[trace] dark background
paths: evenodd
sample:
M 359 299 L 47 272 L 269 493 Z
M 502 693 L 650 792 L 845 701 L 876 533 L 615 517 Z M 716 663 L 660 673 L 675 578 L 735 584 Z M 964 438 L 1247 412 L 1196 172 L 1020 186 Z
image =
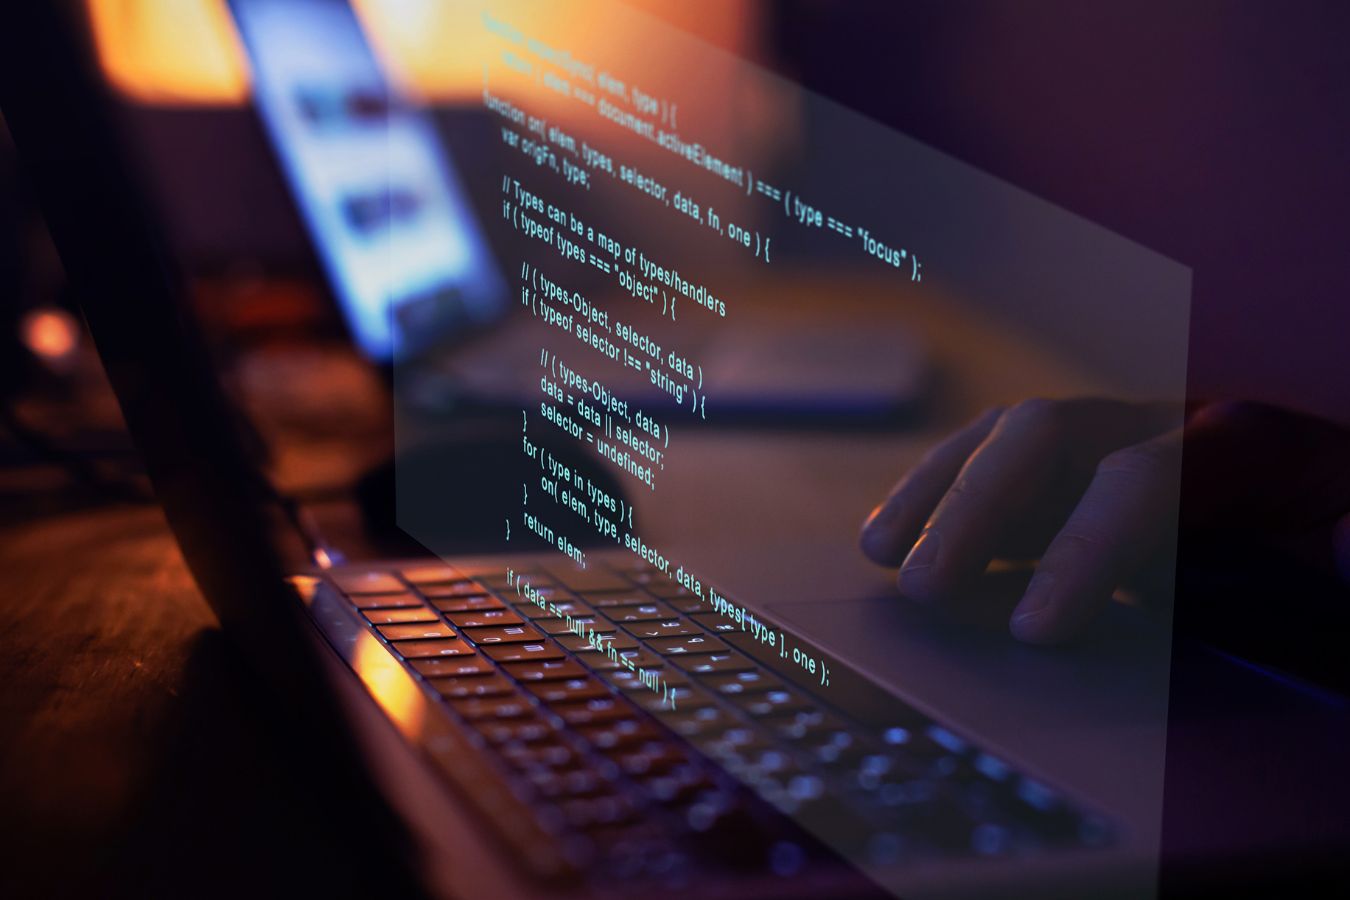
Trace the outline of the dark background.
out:
M 824 95 L 1188 265 L 1195 271 L 1189 367 L 1191 396 L 1260 398 L 1350 423 L 1350 271 L 1345 250 L 1350 233 L 1350 3 L 1037 2 L 849 3 L 790 0 L 759 5 L 770 32 L 756 60 Z M 33 894 L 177 894 L 183 867 L 194 865 L 205 881 L 185 893 L 278 892 L 301 854 L 326 875 L 308 886 L 341 893 L 348 846 L 307 818 L 306 803 L 268 746 L 273 722 L 255 709 L 247 676 L 213 630 L 152 510 L 135 511 L 130 522 L 95 511 L 74 528 L 65 514 L 104 505 L 105 495 L 52 482 L 54 490 L 35 495 L 28 451 L 5 440 L 0 516 L 7 641 L 0 670 L 8 685 L 0 702 L 0 790 L 8 875 Z M 307 269 L 303 235 L 249 109 L 142 109 L 132 111 L 135 129 L 155 153 L 156 182 L 171 197 L 179 239 L 210 267 L 225 262 L 266 273 Z M 38 232 L 8 145 L 0 140 L 0 374 L 5 389 L 32 385 L 10 327 L 18 309 L 60 299 L 59 271 Z M 1169 753 L 1168 826 L 1185 829 L 1189 805 L 1212 803 L 1201 778 L 1213 762 L 1179 747 Z M 1276 868 L 1232 871 L 1253 892 L 1268 892 L 1292 878 L 1333 875 L 1321 847 L 1292 847 Z M 1329 787 L 1346 781 L 1335 771 L 1298 771 L 1276 752 L 1274 768 L 1234 765 L 1228 781 L 1327 778 Z M 98 433 L 85 444 L 117 459 L 115 414 L 96 404 Z M 1211 701 L 1203 686 L 1173 683 L 1174 710 L 1183 715 Z M 698 10 L 641 2 L 682 27 L 699 33 Z M 1234 796 L 1233 815 L 1298 818 L 1305 810 L 1251 808 Z M 1172 892 L 1190 891 L 1195 873 L 1178 871 L 1163 880 Z M 1343 828 L 1345 817 L 1313 818 L 1308 830 Z M 42 575 L 63 568 L 71 579 L 60 592 Z M 144 733 L 157 735 L 155 756 L 139 760 Z M 151 615 L 132 595 L 163 592 Z M 48 785 L 27 778 L 43 759 Z M 80 424 L 67 408 L 62 426 Z M 126 544 L 144 532 L 150 544 Z M 242 864 L 214 868 L 226 856 Z

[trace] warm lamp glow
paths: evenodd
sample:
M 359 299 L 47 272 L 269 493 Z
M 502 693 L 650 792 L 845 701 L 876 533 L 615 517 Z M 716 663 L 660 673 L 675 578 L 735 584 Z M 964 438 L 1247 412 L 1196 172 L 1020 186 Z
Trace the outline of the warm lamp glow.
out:
M 112 84 L 129 98 L 142 103 L 166 105 L 206 105 L 239 104 L 247 100 L 249 88 L 247 61 L 224 0 L 86 0 L 102 67 Z M 472 102 L 481 92 L 483 51 L 495 45 L 479 20 L 479 4 L 442 0 L 352 0 L 385 67 L 403 90 L 420 99 L 445 103 Z M 528 11 L 532 29 L 563 46 L 626 48 L 626 36 L 606 30 L 595 8 L 570 0 L 566 3 L 509 3 L 508 8 Z M 700 31 L 725 48 L 744 47 L 753 36 L 755 23 L 751 8 L 741 1 L 701 4 L 698 12 Z M 660 48 L 631 48 L 649 64 L 660 57 Z
M 241 104 L 249 95 L 246 63 L 224 0 L 86 0 L 101 65 L 113 86 L 137 102 L 171 105 Z
M 49 363 L 58 363 L 70 355 L 77 347 L 79 336 L 78 325 L 73 316 L 63 310 L 45 308 L 32 311 L 24 317 L 20 329 L 24 344 L 34 355 Z

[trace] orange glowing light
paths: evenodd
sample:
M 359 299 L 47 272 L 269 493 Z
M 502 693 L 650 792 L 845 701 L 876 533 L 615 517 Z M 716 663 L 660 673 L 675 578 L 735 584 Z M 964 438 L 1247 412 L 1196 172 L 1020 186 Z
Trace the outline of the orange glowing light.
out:
M 357 639 L 352 666 L 383 710 L 398 724 L 405 734 L 414 735 L 421 731 L 425 709 L 425 700 L 416 684 L 384 646 L 371 634 L 363 632 Z
M 168 105 L 207 105 L 240 104 L 248 97 L 249 87 L 245 58 L 224 0 L 86 0 L 100 63 L 110 82 L 127 97 L 141 103 Z
M 48 362 L 59 362 L 72 354 L 78 343 L 78 326 L 73 317 L 64 311 L 55 309 L 39 309 L 26 314 L 21 325 L 21 333 L 24 344 L 34 355 Z
M 573 0 L 562 4 L 547 0 L 505 0 L 493 3 L 467 3 L 450 0 L 353 0 L 353 4 L 386 68 L 401 88 L 416 98 L 444 103 L 473 103 L 482 93 L 484 59 L 492 57 L 501 43 L 485 29 L 482 19 L 485 9 L 527 24 L 531 35 L 543 37 L 557 47 L 585 49 L 614 59 L 677 67 L 688 63 L 660 46 L 634 46 L 630 36 L 613 27 L 605 17 L 604 5 Z M 744 52 L 757 36 L 759 22 L 752 4 L 742 1 L 699 4 L 695 14 L 671 8 L 675 19 L 698 17 L 700 33 L 717 45 Z
M 250 92 L 247 61 L 224 0 L 86 0 L 100 62 L 111 83 L 128 98 L 141 103 L 163 105 L 238 105 L 246 101 Z M 481 23 L 481 4 L 442 0 L 352 0 L 378 56 L 400 88 L 419 99 L 447 103 L 472 102 L 481 90 L 483 58 L 496 45 Z M 619 56 L 679 68 L 686 60 L 662 57 L 662 47 L 631 47 L 626 35 L 606 27 L 599 8 L 587 3 L 513 2 L 488 5 L 518 12 L 530 25 L 532 31 L 559 45 L 621 51 Z M 734 50 L 748 48 L 758 32 L 755 7 L 743 1 L 700 4 L 696 12 L 680 12 L 676 18 L 698 16 L 699 32 L 718 45 Z

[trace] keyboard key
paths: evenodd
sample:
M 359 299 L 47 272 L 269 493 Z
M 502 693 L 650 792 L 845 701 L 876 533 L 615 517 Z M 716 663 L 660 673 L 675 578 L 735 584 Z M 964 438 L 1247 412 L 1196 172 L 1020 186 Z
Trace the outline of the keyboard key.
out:
M 667 605 L 658 601 L 650 601 L 641 604 L 607 608 L 605 613 L 608 618 L 619 624 L 674 618 L 676 613 Z
M 433 600 L 433 605 L 438 609 L 447 613 L 454 613 L 498 609 L 506 609 L 505 604 L 496 597 L 488 595 L 473 595 L 469 596 L 446 598 L 440 598 Z
M 615 754 L 615 760 L 623 772 L 630 776 L 643 776 L 665 771 L 680 765 L 689 764 L 689 757 L 672 742 L 652 742 L 635 749 L 624 749 Z
M 709 676 L 700 680 L 703 685 L 728 696 L 756 694 L 775 689 L 781 689 L 786 686 L 784 682 L 762 670 L 757 669 L 722 675 Z
M 792 712 L 784 716 L 765 720 L 764 724 L 774 730 L 781 738 L 791 741 L 799 741 L 813 735 L 848 730 L 847 724 L 835 716 L 820 710 Z
M 440 658 L 421 658 L 413 660 L 411 664 L 414 669 L 426 678 L 484 675 L 495 671 L 495 667 L 484 657 L 473 655 L 467 656 Z
M 546 642 L 525 642 L 526 643 L 490 644 L 481 649 L 487 656 L 499 663 L 515 662 L 535 660 L 554 660 L 563 659 L 565 654 L 553 644 Z
M 541 618 L 539 619 L 532 619 L 532 624 L 545 634 L 555 637 L 559 637 L 567 635 L 576 636 L 576 634 L 564 619 L 556 618 Z
M 836 730 L 809 737 L 800 745 L 812 753 L 819 764 L 829 767 L 852 769 L 858 766 L 862 760 L 875 753 L 876 746 L 864 741 L 862 736 L 851 730 Z
M 550 659 L 506 664 L 503 668 L 510 675 L 518 680 L 528 682 L 559 680 L 580 678 L 587 676 L 587 671 L 573 660 L 567 659 Z
M 567 795 L 576 797 L 589 796 L 612 792 L 613 787 L 610 781 L 602 776 L 596 771 L 584 769 L 576 769 L 562 774 L 563 786 Z
M 551 637 L 563 637 L 565 633 L 575 637 L 575 632 L 567 626 L 567 619 L 531 619 L 531 624 L 548 636 Z
M 596 653 L 584 653 L 579 656 L 580 661 L 593 672 L 603 675 L 608 672 L 624 669 L 623 664 L 616 659 L 611 658 L 608 654 Z
M 576 636 L 578 628 L 587 635 L 593 631 L 598 634 L 612 634 L 617 630 L 615 625 L 595 614 L 575 617 L 571 620 L 559 619 L 535 619 L 534 623 L 547 633 L 560 636 L 570 634 Z
M 511 745 L 501 748 L 501 754 L 517 766 L 523 768 L 563 768 L 571 765 L 578 761 L 576 754 L 567 746 L 556 742 L 539 742 L 532 744 Z
M 702 654 L 729 651 L 728 645 L 719 639 L 710 635 L 702 634 L 679 637 L 652 639 L 645 644 L 653 650 L 665 656 L 685 654 Z
M 645 719 L 629 718 L 599 725 L 581 726 L 575 729 L 576 733 L 597 749 L 604 750 L 620 747 L 644 744 L 651 741 L 668 739 L 669 734 Z
M 464 575 L 452 567 L 440 564 L 426 564 L 412 567 L 402 570 L 402 577 L 407 581 L 415 585 L 430 584 L 454 581 L 464 579 Z
M 701 611 L 689 617 L 695 622 L 716 634 L 731 633 L 739 633 L 745 630 L 740 626 L 720 613 Z
M 378 609 L 367 610 L 362 613 L 366 620 L 376 625 L 439 621 L 437 614 L 428 607 L 420 605 L 413 607 Z
M 663 724 L 682 736 L 691 739 L 719 733 L 738 723 L 727 713 L 714 705 L 681 711 L 677 706 L 676 710 L 662 709 L 652 711 Z
M 329 575 L 342 591 L 349 595 L 388 594 L 407 590 L 405 585 L 392 574 L 385 572 L 330 572 Z
M 1012 767 L 999 758 L 986 753 L 980 753 L 975 759 L 975 770 L 992 781 L 1007 781 L 1012 774 Z
M 592 615 L 595 611 L 591 606 L 580 600 L 565 599 L 551 600 L 545 607 L 532 603 L 520 607 L 519 612 L 531 619 L 550 618 L 559 618 L 569 616 Z
M 474 722 L 474 726 L 493 744 L 505 744 L 510 743 L 531 744 L 543 741 L 556 734 L 556 730 L 548 722 L 536 717 L 505 721 L 494 719 L 485 719 Z
M 619 650 L 618 654 L 627 669 L 641 670 L 663 669 L 666 660 L 657 656 L 644 647 L 640 647 L 636 649 Z
M 627 718 L 633 718 L 637 711 L 629 704 L 612 695 L 608 695 L 576 703 L 557 704 L 551 707 L 553 712 L 562 717 L 569 726 L 575 727 L 607 723 Z
M 456 638 L 456 634 L 450 627 L 439 621 L 433 622 L 383 625 L 377 626 L 377 630 L 388 640 L 395 641 L 448 638 Z
M 460 699 L 476 697 L 491 697 L 515 694 L 515 686 L 501 676 L 495 675 L 472 675 L 467 677 L 437 678 L 430 680 L 430 684 L 444 699 Z
M 666 772 L 660 772 L 647 775 L 637 775 L 633 776 L 639 783 L 660 802 L 669 804 L 684 800 L 696 794 L 714 789 L 716 785 L 700 767 L 691 764 L 677 766 Z
M 624 630 L 639 640 L 649 640 L 662 637 L 674 637 L 707 634 L 704 630 L 687 619 L 675 619 L 657 620 L 632 624 L 624 626 Z
M 462 641 L 457 639 L 444 639 L 442 640 L 413 640 L 396 642 L 392 645 L 402 656 L 408 659 L 424 659 L 436 657 L 451 657 L 472 655 L 475 651 Z
M 491 588 L 498 590 L 509 590 L 513 592 L 517 583 L 528 584 L 533 588 L 537 588 L 552 584 L 552 579 L 540 571 L 522 572 L 514 572 L 514 582 L 508 581 L 506 571 L 494 571 L 473 575 L 474 579 Z
M 526 699 L 517 696 L 505 698 L 471 698 L 452 701 L 451 707 L 468 721 L 516 719 L 534 715 L 534 708 Z
M 560 772 L 547 769 L 536 769 L 527 774 L 526 779 L 542 797 L 554 799 L 565 797 L 582 797 L 613 793 L 611 784 L 597 773 L 589 770 L 582 769 Z
M 569 703 L 613 696 L 611 690 L 597 679 L 584 677 L 562 681 L 530 682 L 525 685 L 527 690 L 546 704 Z
M 634 591 L 627 591 L 593 595 L 587 598 L 588 603 L 598 609 L 602 609 L 649 604 L 653 602 L 653 597 L 646 593 Z
M 731 701 L 753 717 L 758 718 L 784 713 L 814 710 L 818 705 L 799 694 L 779 688 L 765 692 L 748 695 L 729 694 Z
M 519 624 L 523 621 L 515 612 L 505 609 L 490 609 L 456 613 L 447 613 L 447 617 L 456 627 L 461 629 L 501 625 L 514 625 Z
M 500 560 L 489 560 L 475 563 L 457 561 L 454 566 L 462 575 L 472 578 L 504 577 L 508 566 Z
M 549 602 L 563 602 L 576 598 L 572 593 L 560 587 L 552 585 L 544 585 L 532 589 L 533 598 L 522 594 L 512 595 L 511 602 L 516 605 L 539 608 L 541 602 L 545 605 Z
M 475 581 L 465 579 L 446 583 L 419 585 L 420 591 L 429 598 L 458 597 L 462 596 L 481 595 L 487 593 L 486 588 Z
M 624 669 L 605 672 L 602 677 L 613 686 L 626 693 L 643 691 L 650 692 L 654 689 L 642 682 L 640 673 Z M 661 672 L 660 682 L 673 687 L 687 686 L 689 682 L 687 677 L 673 670 L 667 669 Z
M 746 656 L 733 652 L 707 653 L 693 655 L 673 655 L 667 659 L 671 664 L 687 672 L 698 675 L 721 674 L 756 669 L 755 664 Z
M 580 653 L 579 658 L 582 663 L 593 670 L 603 672 L 624 669 L 630 670 L 639 669 L 659 669 L 662 664 L 662 660 L 641 649 L 620 650 L 616 656 L 608 653 Z
M 681 585 L 662 579 L 658 579 L 643 587 L 655 596 L 664 599 L 678 599 L 685 600 L 690 599 L 699 600 L 698 596 Z
M 762 755 L 776 750 L 777 746 L 767 740 L 751 727 L 737 723 L 722 731 L 701 736 L 698 745 L 700 751 L 717 760 L 720 765 L 738 775 L 749 774 L 749 769 Z
M 423 606 L 423 602 L 410 592 L 404 592 L 366 595 L 356 595 L 349 598 L 357 608 L 362 609 L 407 608 Z
M 769 775 L 781 778 L 790 778 L 793 773 L 799 771 L 794 761 L 788 754 L 774 746 L 766 748 L 757 745 L 741 748 L 740 752 L 748 764 L 746 774 L 754 776 Z
M 708 613 L 708 604 L 696 597 L 680 599 L 668 598 L 664 601 L 679 613 L 687 614 Z M 716 614 L 720 618 L 724 618 L 720 614 Z
M 478 645 L 482 645 L 523 642 L 531 641 L 538 642 L 543 638 L 542 632 L 528 624 L 513 625 L 481 627 L 465 629 L 463 635 Z
M 632 802 L 622 795 L 610 795 L 594 798 L 570 800 L 559 805 L 564 817 L 570 825 L 576 828 L 586 828 L 598 825 L 610 825 L 629 820 L 635 814 Z
M 633 693 L 628 696 L 641 707 L 651 712 L 672 711 L 690 711 L 714 705 L 709 696 L 686 685 L 680 686 L 672 686 L 667 690 L 656 691 L 649 689 L 644 693 Z
M 637 650 L 640 644 L 630 636 L 621 634 L 603 634 L 597 633 L 594 645 L 587 637 L 576 635 L 566 635 L 558 637 L 558 642 L 565 648 L 578 654 L 598 653 L 597 644 L 605 648 L 613 647 L 619 650 Z

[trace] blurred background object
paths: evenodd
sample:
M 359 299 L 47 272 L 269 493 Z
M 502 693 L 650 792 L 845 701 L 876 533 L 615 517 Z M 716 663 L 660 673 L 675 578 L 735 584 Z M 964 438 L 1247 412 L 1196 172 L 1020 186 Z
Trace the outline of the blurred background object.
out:
M 930 144 L 1196 268 L 1190 383 L 1197 396 L 1247 396 L 1350 421 L 1350 401 L 1339 383 L 1350 271 L 1336 263 L 1341 238 L 1350 228 L 1350 144 L 1332 112 L 1350 106 L 1350 76 L 1342 50 L 1350 9 L 1339 3 L 1218 5 L 1165 3 L 1087 4 L 1056 0 L 1035 7 L 965 0 L 938 5 L 911 3 L 838 7 L 813 0 L 675 5 L 635 2 L 710 42 L 763 64 Z M 157 162 L 156 173 L 182 246 L 205 266 L 305 268 L 302 233 L 247 113 L 247 70 L 223 0 L 87 0 L 105 72 L 134 106 L 133 115 Z M 480 75 L 456 68 L 456 55 L 439 52 L 461 24 L 455 5 L 427 0 L 363 0 L 355 5 L 384 61 L 406 89 L 445 110 L 464 105 Z M 210 166 L 220 178 L 194 178 L 198 165 Z
M 854 109 L 1193 267 L 1196 273 L 1190 348 L 1190 388 L 1197 397 L 1252 397 L 1350 422 L 1344 337 L 1350 333 L 1350 268 L 1342 263 L 1350 216 L 1350 132 L 1339 124 L 1350 103 L 1350 8 L 1344 4 L 1126 4 L 950 2 L 837 5 L 816 0 L 673 4 L 635 2 L 710 43 L 771 68 Z M 279 486 L 317 508 L 347 547 L 370 537 L 346 497 L 351 484 L 392 450 L 388 384 L 352 351 L 319 277 L 317 259 L 251 108 L 248 66 L 224 0 L 86 0 L 102 70 L 123 101 L 124 122 L 150 162 L 147 171 L 193 282 L 196 302 L 232 386 L 273 444 L 271 466 Z M 22 537 L 6 559 L 10 572 L 37 563 L 55 572 L 69 556 L 58 543 L 72 540 L 90 551 L 88 566 L 121 555 L 146 576 L 139 585 L 173 584 L 180 612 L 195 602 L 182 571 L 163 576 L 169 543 L 123 552 L 133 538 L 158 526 L 153 510 L 141 510 L 130 532 L 120 520 L 59 518 L 66 511 L 147 498 L 93 349 L 65 292 L 60 267 L 24 187 L 12 147 L 0 126 L 0 497 L 0 518 Z M 462 12 L 440 0 L 361 0 L 355 5 L 383 62 L 405 91 L 427 104 L 443 132 L 480 127 L 479 76 L 442 49 L 462 38 Z M 109 669 L 158 697 L 177 683 L 157 637 L 88 664 L 78 690 L 106 683 Z M 21 711 L 37 722 L 48 699 L 73 694 L 56 659 Z M 153 622 L 155 594 L 113 588 L 113 605 L 129 622 Z M 73 609 L 70 646 L 101 646 L 99 605 Z M 11 610 L 28 621 L 47 613 L 56 592 L 30 579 Z M 971 352 L 970 323 L 957 323 L 936 346 L 944 353 Z M 899 467 L 887 448 L 859 444 L 874 469 Z M 22 633 L 8 657 L 16 675 L 35 657 Z M 822 452 L 818 479 L 858 480 Z M 199 610 L 174 626 L 182 639 L 211 626 Z M 197 677 L 199 685 L 220 683 L 217 649 Z M 1194 753 L 1176 772 L 1208 775 L 1209 757 Z M 1296 820 L 1301 812 L 1272 803 L 1272 818 Z M 135 756 L 130 738 L 102 757 Z M 577 16 L 564 27 L 595 30 L 598 24 Z M 197 812 L 180 799 L 175 815 L 193 821 Z M 554 3 L 546 14 L 567 20 L 571 7 Z M 99 600 L 101 571 L 84 579 Z M 199 731 L 194 719 L 180 740 L 192 745 Z M 1191 695 L 1193 706 L 1210 701 L 1203 689 Z M 166 796 L 177 796 L 171 779 L 158 784 Z
M 148 496 L 132 446 L 123 433 L 120 414 L 65 287 L 61 268 L 36 206 L 26 191 L 10 135 L 0 118 L 0 500 L 0 522 L 112 499 L 144 501 Z
M 248 101 L 248 69 L 225 0 L 86 0 L 101 62 L 110 82 L 135 102 L 168 106 L 241 106 Z M 470 62 L 474 54 L 445 53 L 445 48 L 482 33 L 471 6 L 432 0 L 355 0 L 354 8 L 401 88 L 425 101 L 449 104 L 474 101 L 481 87 L 481 71 Z M 761 4 L 748 0 L 731 0 L 692 8 L 662 8 L 661 4 L 641 2 L 634 5 L 659 10 L 677 26 L 694 26 L 705 40 L 749 56 L 763 39 Z M 552 33 L 564 36 L 605 30 L 562 4 L 539 4 L 540 26 Z

